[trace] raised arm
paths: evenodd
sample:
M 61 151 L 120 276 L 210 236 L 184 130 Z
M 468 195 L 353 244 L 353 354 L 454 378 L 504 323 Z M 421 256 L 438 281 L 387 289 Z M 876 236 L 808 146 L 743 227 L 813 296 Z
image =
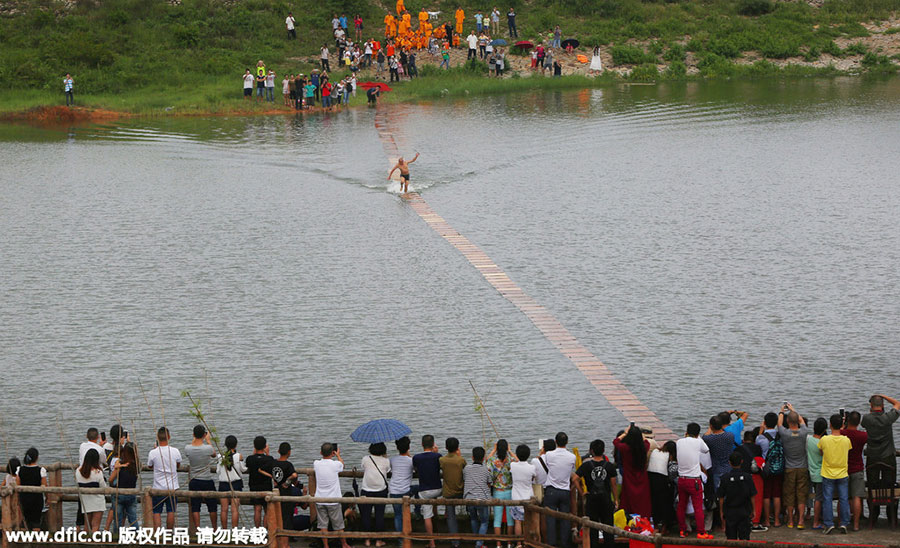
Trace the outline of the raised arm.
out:
M 419 157 L 419 153 L 417 152 L 413 158 L 413 159 L 407 162 L 408 164 L 411 163 L 415 162 L 418 157 Z
M 883 399 L 891 404 L 892 404 L 895 409 L 900 410 L 900 401 L 898 401 L 898 400 L 885 395 L 880 395 Z

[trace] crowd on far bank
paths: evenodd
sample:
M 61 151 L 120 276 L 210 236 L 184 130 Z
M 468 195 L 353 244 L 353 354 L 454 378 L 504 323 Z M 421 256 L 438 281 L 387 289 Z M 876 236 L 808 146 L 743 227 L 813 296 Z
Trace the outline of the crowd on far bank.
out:
M 657 443 L 651 430 L 632 423 L 607 444 L 599 438 L 591 442 L 589 457 L 578 466 L 564 431 L 535 448 L 499 439 L 491 449 L 476 447 L 463 451 L 457 438 L 448 436 L 441 452 L 432 434 L 421 437 L 421 451 L 413 456 L 408 436 L 395 440 L 396 455 L 388 456 L 386 443 L 373 443 L 360 463 L 363 474 L 359 496 L 397 498 L 491 500 L 535 500 L 556 511 L 580 513 L 575 493 L 585 501 L 584 513 L 594 521 L 612 525 L 617 509 L 662 533 L 709 539 L 715 529 L 730 539 L 748 539 L 753 532 L 773 527 L 820 530 L 826 534 L 859 529 L 867 488 L 896 485 L 896 453 L 892 429 L 900 414 L 900 401 L 877 393 L 870 398 L 868 413 L 842 409 L 828 417 L 805 417 L 788 401 L 776 412 L 766 413 L 758 426 L 749 427 L 749 413 L 730 409 L 711 416 L 704 434 L 699 423 L 688 424 L 683 438 Z M 282 441 L 273 457 L 264 436 L 255 437 L 250 455 L 240 453 L 236 437 L 227 435 L 222 446 L 199 424 L 182 452 L 173 446 L 169 430 L 161 427 L 145 462 L 153 471 L 153 488 L 170 491 L 180 489 L 178 465 L 190 463 L 189 491 L 243 491 L 245 477 L 250 491 L 261 495 L 251 501 L 257 528 L 263 523 L 265 493 L 277 489 L 283 496 L 308 494 L 291 459 L 292 446 Z M 92 427 L 80 447 L 75 480 L 82 487 L 112 486 L 135 487 L 140 467 L 135 447 L 128 433 L 115 424 L 104 443 L 97 429 Z M 310 523 L 309 507 L 297 504 L 281 504 L 282 519 L 286 528 L 342 531 L 350 525 L 375 533 L 385 530 L 385 505 L 316 503 L 317 523 Z M 313 464 L 317 498 L 343 497 L 339 474 L 346 468 L 337 444 L 323 443 Z M 473 532 L 484 534 L 489 530 L 522 533 L 524 507 L 469 506 L 467 511 Z M 238 526 L 238 502 L 228 498 L 190 499 L 191 532 L 201 525 L 201 510 L 204 505 L 213 526 Z M 22 461 L 10 459 L 3 485 L 47 485 L 47 472 L 39 463 L 38 449 L 31 447 Z M 103 495 L 80 495 L 78 525 L 92 532 L 101 528 L 106 505 Z M 136 524 L 135 496 L 114 496 L 105 528 Z M 19 494 L 22 521 L 29 529 L 40 529 L 44 499 L 40 493 Z M 565 520 L 546 518 L 543 541 L 559 548 L 571 546 L 571 529 Z M 177 504 L 174 495 L 153 496 L 153 526 L 160 528 L 165 513 L 167 527 L 173 528 Z M 421 505 L 421 516 L 427 532 L 433 532 L 437 506 Z M 459 532 L 457 509 L 445 506 L 446 527 L 451 534 Z M 395 505 L 394 529 L 401 530 L 399 505 Z M 611 548 L 613 535 L 603 534 L 603 543 Z M 869 517 L 878 517 L 879 506 L 869 507 Z M 595 534 L 590 543 L 597 548 L 601 539 Z

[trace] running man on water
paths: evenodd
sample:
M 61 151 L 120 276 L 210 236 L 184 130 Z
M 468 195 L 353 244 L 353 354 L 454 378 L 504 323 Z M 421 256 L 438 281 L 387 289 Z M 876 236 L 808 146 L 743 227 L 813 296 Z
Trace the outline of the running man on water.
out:
M 400 170 L 401 184 L 401 188 L 404 193 L 408 192 L 408 186 L 410 178 L 409 168 L 409 164 L 415 162 L 419 155 L 418 151 L 414 158 L 408 162 L 404 161 L 403 157 L 398 158 L 397 164 L 391 169 L 387 179 L 390 180 L 394 171 L 398 169 Z

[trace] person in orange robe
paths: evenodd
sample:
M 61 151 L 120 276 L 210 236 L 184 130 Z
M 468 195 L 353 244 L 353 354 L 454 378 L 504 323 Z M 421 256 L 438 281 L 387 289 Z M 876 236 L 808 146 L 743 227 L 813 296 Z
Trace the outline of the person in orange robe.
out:
M 424 33 L 426 40 L 431 37 L 433 30 L 433 28 L 432 24 L 428 21 L 426 21 L 425 24 L 424 29 Z
M 419 23 L 419 27 L 422 28 L 429 18 L 427 11 L 424 8 L 419 12 L 418 17 Z
M 397 0 L 396 5 L 396 11 L 399 17 L 405 10 L 404 0 Z
M 458 47 L 460 43 L 460 39 L 459 34 L 454 34 L 452 41 L 452 43 L 454 47 Z
M 463 9 L 459 6 L 455 13 L 456 27 L 456 33 L 461 34 L 463 31 L 463 23 L 465 16 Z
M 394 17 L 389 13 L 384 17 L 385 31 L 385 36 L 391 36 L 391 29 L 394 23 Z

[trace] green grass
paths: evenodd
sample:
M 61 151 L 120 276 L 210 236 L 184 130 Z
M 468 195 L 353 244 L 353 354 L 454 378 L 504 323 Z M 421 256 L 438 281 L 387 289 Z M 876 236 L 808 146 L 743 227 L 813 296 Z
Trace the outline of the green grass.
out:
M 170 107 L 183 112 L 221 112 L 243 108 L 239 97 L 243 69 L 262 59 L 279 74 L 309 70 L 321 43 L 329 39 L 331 13 L 363 14 L 367 36 L 380 36 L 383 12 L 373 0 L 242 0 L 236 3 L 219 0 L 186 0 L 175 6 L 167 0 L 77 0 L 69 10 L 61 0 L 9 0 L 16 9 L 0 15 L 0 111 L 19 110 L 41 104 L 59 104 L 64 72 L 72 72 L 76 80 L 76 94 L 81 104 L 143 113 L 158 112 Z M 579 38 L 585 48 L 611 44 L 614 64 L 632 66 L 634 79 L 680 77 L 686 52 L 695 53 L 703 77 L 752 76 L 732 61 L 753 50 L 769 60 L 800 56 L 812 61 L 823 53 L 839 56 L 868 54 L 866 47 L 855 44 L 842 51 L 833 40 L 868 36 L 862 23 L 884 20 L 900 9 L 900 0 L 827 0 L 819 10 L 801 2 L 771 2 L 761 0 L 509 0 L 517 10 L 520 38 L 539 40 L 559 23 L 565 37 Z M 483 85 L 467 85 L 470 93 L 544 86 L 594 85 L 595 80 L 561 79 L 549 85 L 529 78 L 493 80 L 469 74 L 463 80 L 484 79 Z M 453 93 L 462 85 L 450 76 L 431 75 L 436 81 L 409 84 L 409 96 L 435 88 Z M 460 0 L 409 0 L 406 5 L 414 12 L 424 5 L 450 16 Z M 289 10 L 295 12 L 299 41 L 287 41 L 282 21 Z M 466 31 L 472 26 L 475 2 L 462 0 L 467 13 Z M 649 67 L 663 59 L 671 68 L 654 77 Z M 867 71 L 883 71 L 889 68 L 882 61 L 866 64 Z M 754 67 L 753 74 L 770 70 L 766 65 Z

